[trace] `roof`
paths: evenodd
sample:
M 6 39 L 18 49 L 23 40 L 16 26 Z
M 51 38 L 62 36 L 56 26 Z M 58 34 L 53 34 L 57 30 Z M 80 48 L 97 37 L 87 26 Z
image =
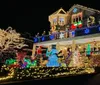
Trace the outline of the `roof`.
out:
M 87 7 L 82 5 L 76 4 L 75 4 L 68 10 L 70 11 L 66 11 L 61 7 L 60 9 L 50 15 L 59 14 L 65 14 L 70 12 L 74 9 L 73 8 L 77 7 L 82 9 L 87 10 L 92 12 L 96 12 L 100 13 L 100 11 L 92 8 Z M 64 13 L 61 13 L 62 12 Z
M 60 9 L 50 15 L 57 14 L 66 14 L 66 11 L 61 7 Z M 61 13 L 62 12 L 64 13 Z
M 92 8 L 89 8 L 85 6 L 77 4 L 74 4 L 69 10 L 68 12 L 72 11 L 74 7 L 75 8 L 76 7 L 86 10 L 93 12 L 97 12 L 100 13 L 100 11 Z

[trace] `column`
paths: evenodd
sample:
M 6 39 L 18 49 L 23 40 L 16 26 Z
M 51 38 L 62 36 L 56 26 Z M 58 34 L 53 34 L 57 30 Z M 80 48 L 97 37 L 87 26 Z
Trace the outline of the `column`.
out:
M 32 56 L 33 59 L 35 56 L 34 57 L 36 49 L 36 44 L 33 44 Z
M 72 52 L 74 52 L 76 47 L 75 40 L 73 40 L 72 43 Z
M 59 46 L 60 46 L 59 42 L 57 42 L 56 47 L 57 50 L 59 50 Z

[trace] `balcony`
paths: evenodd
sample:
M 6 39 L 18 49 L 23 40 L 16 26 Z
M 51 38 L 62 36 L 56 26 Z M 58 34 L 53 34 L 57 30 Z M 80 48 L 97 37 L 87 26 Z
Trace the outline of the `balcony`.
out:
M 76 37 L 80 38 L 81 37 L 82 39 L 82 36 L 91 35 L 92 35 L 100 33 L 100 25 L 95 25 L 97 26 L 86 27 L 79 29 L 66 31 L 64 32 L 57 32 L 50 35 L 42 35 L 44 36 L 33 37 L 34 44 L 35 43 L 36 43 L 48 41 L 54 40 L 67 39 L 75 39 Z

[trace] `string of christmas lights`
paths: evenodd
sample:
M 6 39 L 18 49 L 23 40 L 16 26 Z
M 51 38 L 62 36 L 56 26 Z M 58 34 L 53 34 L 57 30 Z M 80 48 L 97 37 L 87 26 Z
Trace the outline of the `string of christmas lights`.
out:
M 10 79 L 11 80 L 26 80 L 30 79 L 28 80 L 33 79 L 40 79 L 51 78 L 55 78 L 63 76 L 80 75 L 78 74 L 90 74 L 95 72 L 94 68 L 90 67 L 78 68 L 72 68 L 60 67 L 54 68 L 56 67 L 49 67 L 51 68 L 45 67 L 35 67 L 23 69 L 21 68 L 11 68 L 11 69 L 5 66 L 3 66 L 2 69 L 9 70 L 10 73 L 7 74 L 9 75 L 5 77 L 1 77 L 0 80 L 1 81 Z
M 14 77 L 14 69 L 12 67 L 11 69 L 7 67 L 4 65 L 1 69 L 1 73 L 3 69 L 4 70 L 9 71 L 8 75 L 3 77 L 0 77 L 0 81 L 8 80 Z

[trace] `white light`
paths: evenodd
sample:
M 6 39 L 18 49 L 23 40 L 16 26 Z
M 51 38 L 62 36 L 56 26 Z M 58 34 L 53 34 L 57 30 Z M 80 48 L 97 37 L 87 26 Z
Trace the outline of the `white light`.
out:
M 63 48 L 66 49 L 68 48 Z
M 59 38 L 61 39 L 64 38 L 64 34 L 62 33 L 61 33 Z
M 79 46 L 79 49 L 81 49 L 81 46 Z
M 5 30 L 1 29 L 0 30 L 0 40 L 1 44 L 0 42 L 0 47 L 4 49 L 1 50 L 6 50 L 12 45 L 10 44 L 14 44 L 12 46 L 13 48 L 17 48 L 20 47 L 21 48 L 27 45 L 24 44 L 24 38 L 20 37 L 21 34 L 17 33 L 16 31 L 11 28 L 13 27 L 7 27 L 9 28 Z

